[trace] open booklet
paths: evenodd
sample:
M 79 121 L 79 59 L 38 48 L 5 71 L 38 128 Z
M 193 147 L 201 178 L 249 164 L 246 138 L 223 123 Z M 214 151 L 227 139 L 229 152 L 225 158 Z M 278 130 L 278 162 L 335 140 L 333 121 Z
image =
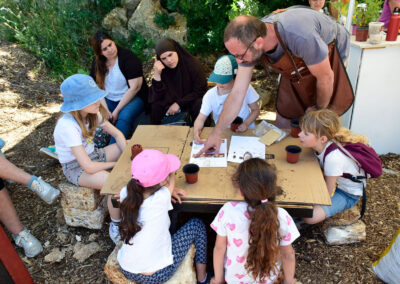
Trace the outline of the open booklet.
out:
M 223 141 L 221 144 L 219 153 L 218 157 L 214 157 L 214 151 L 207 152 L 199 157 L 195 158 L 194 155 L 198 153 L 203 147 L 205 145 L 201 144 L 196 144 L 193 140 L 190 159 L 190 163 L 192 163 L 196 164 L 200 167 L 227 167 L 227 139 L 223 139 Z

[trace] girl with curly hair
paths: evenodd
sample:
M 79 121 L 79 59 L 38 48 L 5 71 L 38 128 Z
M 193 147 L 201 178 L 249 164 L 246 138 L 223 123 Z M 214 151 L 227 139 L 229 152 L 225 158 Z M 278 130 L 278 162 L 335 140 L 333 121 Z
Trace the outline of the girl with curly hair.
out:
M 283 283 L 295 283 L 295 255 L 292 244 L 300 235 L 290 215 L 283 209 L 276 206 L 275 199 L 281 190 L 276 184 L 277 177 L 274 168 L 262 159 L 252 158 L 240 164 L 232 179 L 235 185 L 239 190 L 244 199 L 244 202 L 228 202 L 220 210 L 211 225 L 217 234 L 213 258 L 215 276 L 210 283 L 273 283 L 277 278 L 282 267 L 284 271 Z

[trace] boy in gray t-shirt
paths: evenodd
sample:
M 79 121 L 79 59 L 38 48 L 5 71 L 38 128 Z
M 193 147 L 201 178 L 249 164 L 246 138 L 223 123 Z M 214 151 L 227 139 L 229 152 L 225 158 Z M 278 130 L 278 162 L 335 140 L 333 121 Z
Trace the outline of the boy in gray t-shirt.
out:
M 337 45 L 340 56 L 343 62 L 348 57 L 350 46 L 350 38 L 346 29 L 332 18 L 321 13 L 315 13 L 315 11 L 309 8 L 287 9 L 284 13 L 275 14 L 271 14 L 261 19 L 264 23 L 273 23 L 277 18 L 278 24 L 278 31 L 287 47 L 295 56 L 302 58 L 306 65 L 313 65 L 319 63 L 328 56 L 328 45 L 334 40 L 337 29 Z M 279 60 L 284 53 L 280 43 L 272 53 L 265 54 L 270 58 L 275 61 Z

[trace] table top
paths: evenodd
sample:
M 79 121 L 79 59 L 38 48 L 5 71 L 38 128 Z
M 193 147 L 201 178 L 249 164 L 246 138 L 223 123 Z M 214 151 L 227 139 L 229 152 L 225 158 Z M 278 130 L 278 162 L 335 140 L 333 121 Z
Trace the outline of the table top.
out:
M 144 149 L 154 148 L 163 152 L 177 155 L 181 160 L 181 166 L 176 175 L 176 186 L 185 190 L 187 195 L 183 202 L 203 204 L 222 204 L 230 200 L 243 200 L 238 191 L 231 182 L 231 177 L 238 164 L 229 162 L 227 168 L 200 168 L 198 183 L 192 184 L 187 184 L 181 168 L 189 161 L 191 150 L 190 144 L 193 140 L 193 128 L 181 126 L 166 126 L 140 125 L 137 129 L 107 180 L 101 191 L 102 194 L 118 193 L 130 180 L 130 167 L 131 145 L 140 143 Z M 282 188 L 284 193 L 277 197 L 277 203 L 284 204 L 288 206 L 304 206 L 316 204 L 330 205 L 330 200 L 319 164 L 311 149 L 302 148 L 302 152 L 298 163 L 290 164 L 286 162 L 285 146 L 292 144 L 300 146 L 299 139 L 288 137 L 266 148 L 266 154 L 274 154 L 276 158 L 267 160 L 276 166 L 278 178 L 278 183 Z M 252 129 L 242 133 L 234 133 L 228 129 L 223 134 L 223 138 L 227 138 L 229 146 L 231 136 L 254 136 Z M 211 133 L 212 128 L 204 128 L 201 135 L 204 139 Z

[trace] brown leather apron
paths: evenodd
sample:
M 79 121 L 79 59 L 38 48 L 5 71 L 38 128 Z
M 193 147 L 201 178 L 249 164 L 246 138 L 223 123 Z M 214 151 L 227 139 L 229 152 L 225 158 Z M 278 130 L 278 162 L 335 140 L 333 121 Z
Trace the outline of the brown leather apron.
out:
M 308 107 L 316 105 L 317 92 L 316 83 L 316 79 L 310 72 L 303 60 L 299 57 L 294 56 L 286 47 L 279 34 L 277 26 L 277 20 L 274 23 L 275 32 L 284 52 L 283 56 L 276 62 L 274 62 L 264 54 L 262 60 L 266 71 L 268 74 L 267 65 L 271 66 L 274 70 L 282 75 L 278 89 L 276 104 L 277 113 L 286 118 L 299 118 L 304 115 L 305 111 Z M 354 98 L 353 90 L 345 69 L 338 52 L 335 40 L 328 45 L 329 53 L 329 61 L 334 74 L 333 93 L 328 108 L 334 111 L 340 116 L 349 109 L 353 102 Z

